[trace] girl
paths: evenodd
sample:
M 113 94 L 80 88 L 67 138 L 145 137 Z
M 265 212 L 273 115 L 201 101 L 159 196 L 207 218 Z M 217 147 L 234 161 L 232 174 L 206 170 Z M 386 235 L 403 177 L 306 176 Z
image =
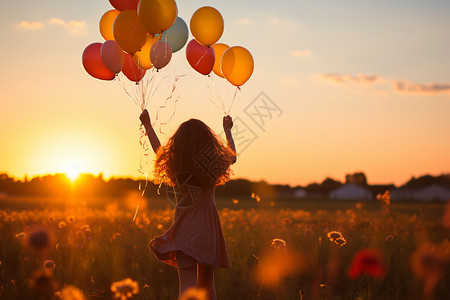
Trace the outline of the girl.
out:
M 173 224 L 164 234 L 155 238 L 149 243 L 149 247 L 158 259 L 168 264 L 178 268 L 179 280 L 179 291 L 180 297 L 187 288 L 196 287 L 205 289 L 210 300 L 216 300 L 216 294 L 214 284 L 214 270 L 218 268 L 228 268 L 230 264 L 225 241 L 215 202 L 215 187 L 223 184 L 229 180 L 231 174 L 230 165 L 236 161 L 236 152 L 231 130 L 233 124 L 231 116 L 223 117 L 223 125 L 228 145 L 224 146 L 211 129 L 202 121 L 195 119 L 191 119 L 181 124 L 175 133 L 169 140 L 166 146 L 162 146 L 151 124 L 148 111 L 144 110 L 140 117 L 156 155 L 155 168 L 155 180 L 157 184 L 164 183 L 174 187 L 176 206 Z

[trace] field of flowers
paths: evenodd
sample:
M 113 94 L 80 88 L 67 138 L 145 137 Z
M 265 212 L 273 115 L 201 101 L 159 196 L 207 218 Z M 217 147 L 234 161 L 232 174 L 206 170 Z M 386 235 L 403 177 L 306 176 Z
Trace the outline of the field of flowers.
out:
M 216 272 L 216 286 L 218 299 L 430 299 L 450 299 L 450 207 L 444 203 L 390 203 L 388 198 L 372 203 L 316 201 L 270 201 L 255 197 L 249 200 L 224 199 L 217 202 L 231 261 L 231 269 L 222 269 Z M 162 233 L 172 224 L 173 206 L 141 206 L 136 218 L 132 221 L 135 212 L 127 206 L 112 201 L 103 207 L 95 208 L 83 205 L 61 208 L 20 208 L 8 209 L 4 203 L 0 212 L 0 299 L 115 299 L 177 299 L 178 281 L 176 269 L 159 262 L 148 249 L 148 243 L 153 237 Z

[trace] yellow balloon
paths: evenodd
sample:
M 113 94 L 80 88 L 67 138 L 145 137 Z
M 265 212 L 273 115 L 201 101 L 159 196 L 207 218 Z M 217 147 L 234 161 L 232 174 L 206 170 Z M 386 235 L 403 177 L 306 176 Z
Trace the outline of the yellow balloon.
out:
M 115 10 L 110 10 L 105 13 L 101 18 L 99 24 L 100 32 L 102 36 L 105 40 L 116 40 L 114 39 L 113 30 L 113 24 L 115 19 L 120 12 L 120 11 L 113 9 Z
M 149 34 L 154 35 L 161 33 L 171 27 L 177 18 L 178 12 L 177 6 L 175 0 L 140 0 L 137 11 L 142 23 L 146 29 Z
M 145 29 L 141 23 L 136 11 L 132 10 L 126 10 L 121 12 L 116 18 L 114 22 L 113 29 L 114 38 L 119 45 L 122 49 L 130 54 L 133 54 L 139 50 L 146 43 L 147 37 L 147 33 Z
M 206 46 L 210 46 L 216 43 L 220 38 L 224 30 L 224 21 L 222 16 L 218 10 L 212 7 L 207 6 L 199 8 L 197 11 L 195 11 L 190 21 L 190 28 L 193 35 L 198 42 Z
M 140 51 L 136 52 L 133 56 L 133 59 L 136 64 L 140 67 L 147 70 L 153 67 L 153 65 L 150 59 L 150 52 L 151 48 L 155 42 L 160 38 L 158 37 L 157 37 L 149 35 L 147 41 Z
M 222 74 L 221 67 L 221 59 L 223 54 L 226 50 L 230 48 L 228 45 L 221 43 L 216 43 L 218 44 L 214 44 L 212 47 L 214 50 L 215 56 L 215 60 L 213 68 L 213 72 L 217 75 L 223 78 L 225 78 L 226 77 Z
M 221 63 L 221 67 L 222 73 L 229 82 L 238 87 L 242 85 L 249 79 L 253 72 L 254 68 L 254 63 L 253 58 L 249 51 L 243 47 L 237 46 L 227 49 L 222 56 Z

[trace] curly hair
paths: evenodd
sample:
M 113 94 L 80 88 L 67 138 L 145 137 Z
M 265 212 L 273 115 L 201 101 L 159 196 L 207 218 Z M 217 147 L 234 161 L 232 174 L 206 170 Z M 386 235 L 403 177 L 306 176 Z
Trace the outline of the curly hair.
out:
M 204 183 L 218 186 L 224 184 L 229 180 L 232 173 L 230 166 L 235 160 L 236 154 L 231 148 L 224 145 L 207 125 L 201 121 L 196 119 L 191 119 L 182 123 L 174 134 L 169 140 L 166 146 L 162 146 L 157 150 L 154 170 L 155 182 L 157 184 L 165 183 L 173 187 L 176 183 L 176 174 L 187 173 L 193 174 L 200 179 Z

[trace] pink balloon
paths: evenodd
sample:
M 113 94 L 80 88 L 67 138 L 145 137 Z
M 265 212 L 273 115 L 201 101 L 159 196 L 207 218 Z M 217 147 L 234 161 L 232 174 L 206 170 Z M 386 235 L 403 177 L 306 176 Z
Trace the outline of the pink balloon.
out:
M 170 62 L 172 55 L 172 50 L 169 44 L 166 42 L 159 40 L 152 46 L 150 53 L 150 59 L 154 67 L 159 70 L 160 69 L 164 67 Z
M 129 10 L 137 10 L 137 5 L 138 7 L 139 0 L 109 0 L 109 1 L 114 8 L 120 11 Z
M 87 72 L 89 74 L 93 77 L 98 79 L 105 80 L 111 80 L 115 78 L 115 74 L 108 69 L 102 61 L 101 55 L 101 51 L 102 43 L 93 43 L 88 45 L 83 52 L 82 56 L 82 60 L 83 66 Z
M 123 51 L 116 42 L 117 41 L 111 40 L 109 40 L 104 42 L 101 48 L 101 57 L 102 61 L 109 70 L 116 74 L 120 72 L 121 72 L 124 62 L 124 56 Z
M 200 44 L 193 38 L 188 44 L 186 48 L 186 57 L 191 67 L 200 73 L 204 75 L 208 75 L 212 70 L 214 65 L 215 59 L 215 55 L 213 47 L 208 47 Z
M 129 53 L 124 53 L 124 62 L 122 70 L 123 74 L 131 81 L 138 82 L 143 78 L 146 72 L 146 70 L 142 68 L 139 67 L 134 61 L 132 55 L 128 54 Z

